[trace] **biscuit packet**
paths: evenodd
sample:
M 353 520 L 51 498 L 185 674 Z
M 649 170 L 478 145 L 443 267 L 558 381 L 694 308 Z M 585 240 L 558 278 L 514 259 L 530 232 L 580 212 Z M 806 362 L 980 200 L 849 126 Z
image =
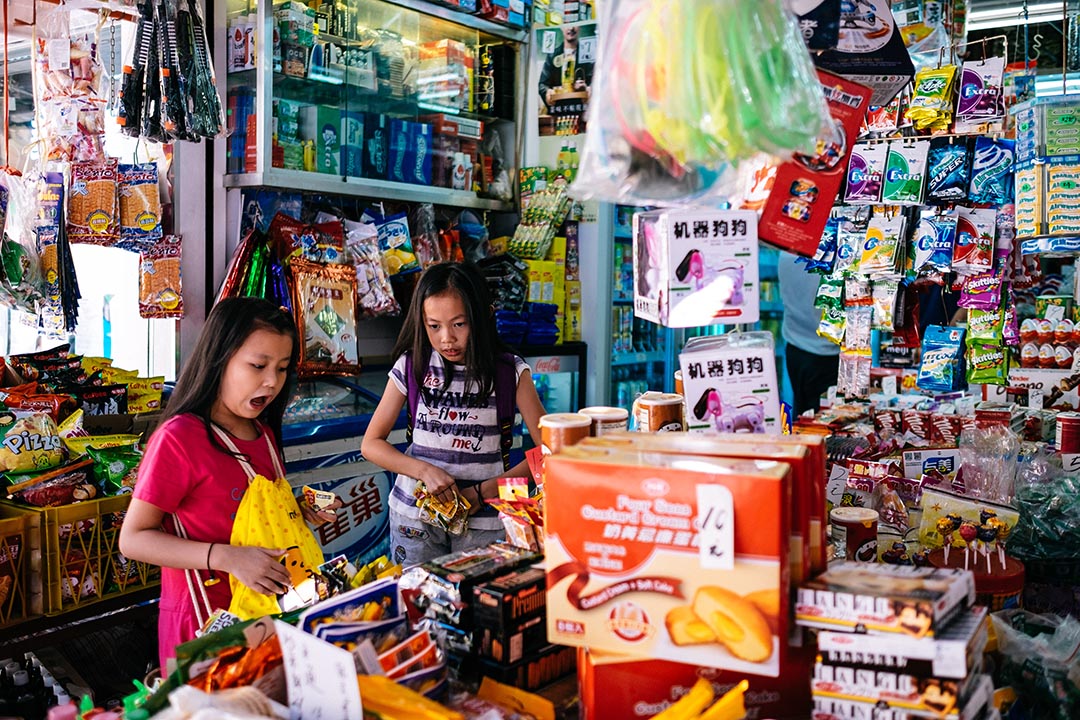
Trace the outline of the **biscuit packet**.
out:
M 68 202 L 68 219 L 67 226 L 69 242 L 83 243 L 112 246 L 119 240 L 118 203 L 118 160 L 109 159 L 103 162 L 72 162 Z
M 124 249 L 139 251 L 161 239 L 163 235 L 161 224 L 161 205 L 158 184 L 158 169 L 155 162 L 136 164 L 118 164 L 120 227 L 120 237 L 117 245 Z
M 176 235 L 166 235 L 149 247 L 143 250 L 140 255 L 139 286 L 139 309 L 140 317 L 149 319 L 182 318 L 184 314 L 181 267 L 182 245 L 181 237 Z
M 64 459 L 64 450 L 56 424 L 50 415 L 44 412 L 9 411 L 0 411 L 0 470 L 9 473 L 21 473 L 46 470 L 61 465 Z
M 356 301 L 356 272 L 352 266 L 319 264 L 297 259 L 292 261 L 294 305 L 297 326 L 303 340 L 300 349 L 299 373 L 303 376 L 330 374 L 350 375 L 359 373 L 360 365 L 357 340 Z

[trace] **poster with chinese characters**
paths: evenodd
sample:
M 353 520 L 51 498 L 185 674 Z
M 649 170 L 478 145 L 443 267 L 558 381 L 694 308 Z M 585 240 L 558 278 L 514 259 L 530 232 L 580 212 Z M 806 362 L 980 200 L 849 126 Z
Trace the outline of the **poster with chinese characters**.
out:
M 318 474 L 319 480 L 307 479 L 316 489 L 335 493 L 344 505 L 335 512 L 334 520 L 314 529 L 314 533 L 326 557 L 331 558 L 342 554 L 363 564 L 389 552 L 389 509 L 388 504 L 393 478 L 391 474 L 380 470 L 371 465 L 364 469 L 358 469 L 356 464 L 345 464 L 311 471 Z M 322 479 L 333 473 L 348 473 L 346 477 L 332 480 Z M 301 473 L 294 481 L 303 480 L 307 473 Z
M 780 433 L 780 410 L 774 346 L 771 332 L 750 332 L 708 337 L 697 343 L 689 343 L 680 356 L 689 431 L 701 433 Z
M 539 135 L 544 136 L 563 136 L 583 134 L 585 130 L 585 117 L 590 97 L 594 67 L 597 57 L 597 34 L 595 21 L 536 30 L 536 60 L 539 70 L 537 89 L 539 97 Z

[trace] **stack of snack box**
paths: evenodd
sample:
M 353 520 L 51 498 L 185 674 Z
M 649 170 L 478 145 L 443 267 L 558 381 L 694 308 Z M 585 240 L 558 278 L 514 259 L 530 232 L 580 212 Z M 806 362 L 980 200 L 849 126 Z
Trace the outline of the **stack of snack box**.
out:
M 990 676 L 981 673 L 981 661 L 988 635 L 987 608 L 973 605 L 975 594 L 974 577 L 968 571 L 923 567 L 842 562 L 798 588 L 795 612 L 796 624 L 817 630 L 818 654 L 811 682 L 815 719 L 865 717 L 916 718 L 926 717 L 977 720 L 987 712 L 993 691 Z

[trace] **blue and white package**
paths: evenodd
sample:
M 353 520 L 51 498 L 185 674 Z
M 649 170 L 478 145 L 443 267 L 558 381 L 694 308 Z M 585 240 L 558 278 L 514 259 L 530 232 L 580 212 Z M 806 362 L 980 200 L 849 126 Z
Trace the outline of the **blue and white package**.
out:
M 1002 205 L 1013 202 L 1013 177 L 1015 161 L 1015 141 L 1008 139 L 997 139 L 981 136 L 976 139 L 972 163 L 972 174 L 968 196 L 970 202 L 982 204 Z
M 951 269 L 956 233 L 957 219 L 954 214 L 940 214 L 930 209 L 923 209 L 913 239 L 913 243 L 915 252 L 913 268 L 918 277 L 937 277 L 948 273 Z
M 966 139 L 936 138 L 931 141 L 926 173 L 926 201 L 930 204 L 948 204 L 965 200 L 968 193 L 970 174 L 969 144 Z
M 929 326 L 923 335 L 922 358 L 916 383 L 921 390 L 932 392 L 950 392 L 966 387 L 966 375 L 964 365 L 964 349 L 965 329 L 960 327 Z

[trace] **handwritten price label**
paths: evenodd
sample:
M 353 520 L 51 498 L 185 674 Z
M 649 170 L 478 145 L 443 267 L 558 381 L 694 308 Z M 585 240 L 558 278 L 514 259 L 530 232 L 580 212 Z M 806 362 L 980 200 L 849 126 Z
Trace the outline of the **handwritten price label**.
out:
M 1080 472 L 1080 454 L 1072 453 L 1067 454 L 1062 454 L 1062 468 L 1067 472 Z
M 275 621 L 275 628 L 282 650 L 288 693 L 291 720 L 329 720 L 335 718 L 358 718 L 364 716 L 356 675 L 355 663 L 352 654 L 283 622 Z
M 732 494 L 726 486 L 715 484 L 702 484 L 697 486 L 698 519 L 700 524 L 699 543 L 700 562 L 704 569 L 717 570 L 734 570 L 734 511 Z

